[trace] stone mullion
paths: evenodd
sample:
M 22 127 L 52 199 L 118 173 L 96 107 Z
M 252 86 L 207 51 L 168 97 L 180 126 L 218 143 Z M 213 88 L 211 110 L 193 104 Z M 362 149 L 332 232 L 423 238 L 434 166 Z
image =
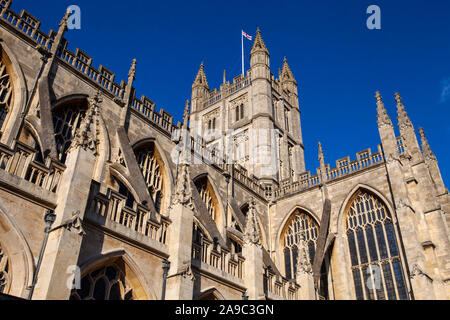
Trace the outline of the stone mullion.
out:
M 369 242 L 367 238 L 366 228 L 372 226 L 368 225 L 369 226 L 365 225 L 367 226 L 363 228 L 363 232 L 366 250 L 366 252 L 368 260 L 368 268 L 375 262 L 376 264 L 376 261 L 372 261 L 371 255 L 370 252 Z M 375 284 L 374 280 L 371 273 L 370 279 L 372 284 L 372 288 L 375 288 L 374 292 L 375 300 L 378 300 L 378 295 Z M 367 212 L 363 212 L 362 216 L 363 215 L 365 214 L 367 217 Z M 369 287 L 368 290 L 370 290 Z
M 362 265 L 359 248 L 359 240 L 357 236 L 357 232 L 356 231 L 359 227 L 355 230 L 352 230 L 353 234 L 354 232 L 354 237 L 356 250 L 358 261 L 358 266 L 356 266 L 360 274 L 360 276 L 364 300 L 366 300 L 368 299 L 366 291 L 364 285 L 364 277 L 362 269 Z
M 400 300 L 400 298 L 397 286 L 397 280 L 394 271 L 392 263 L 393 262 L 393 258 L 391 255 L 391 251 L 390 244 L 388 240 L 387 233 L 385 226 L 385 222 L 390 219 L 385 218 L 385 219 L 382 225 L 387 249 L 388 259 L 389 267 L 390 265 L 391 275 L 395 291 L 397 301 L 398 300 Z M 384 213 L 387 215 L 387 212 Z M 397 249 L 400 250 L 400 248 Z
M 381 253 L 379 248 L 378 239 L 376 232 L 375 226 L 377 222 L 380 222 L 376 214 L 376 210 L 375 205 L 373 210 L 372 208 L 372 210 L 377 220 L 371 223 L 375 223 L 374 225 L 370 225 L 373 231 L 375 244 L 378 258 L 378 262 L 377 264 L 380 269 L 380 272 L 382 277 L 383 287 L 385 295 L 385 300 L 389 300 L 389 295 L 388 297 L 386 278 L 385 280 L 384 272 L 382 268 L 382 264 Z

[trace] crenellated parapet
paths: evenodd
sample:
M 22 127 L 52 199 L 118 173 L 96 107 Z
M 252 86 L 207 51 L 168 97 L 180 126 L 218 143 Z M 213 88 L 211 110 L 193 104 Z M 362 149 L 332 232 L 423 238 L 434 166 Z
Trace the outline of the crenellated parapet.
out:
M 69 42 L 62 38 L 61 45 L 56 52 L 59 61 L 69 67 L 78 74 L 87 79 L 94 85 L 103 89 L 102 91 L 107 94 L 118 103 L 124 105 L 125 94 L 127 85 L 127 81 L 116 82 L 116 74 L 102 65 L 97 68 L 93 65 L 93 58 L 85 52 L 78 48 L 73 52 L 68 47 Z M 0 4 L 1 15 L 0 24 L 5 24 L 11 29 L 17 32 L 35 47 L 42 47 L 50 51 L 57 33 L 51 29 L 47 34 L 40 29 L 41 22 L 25 10 L 18 14 L 10 8 L 12 1 L 2 0 Z M 170 135 L 180 125 L 173 123 L 173 116 L 163 109 L 158 112 L 155 111 L 155 104 L 149 99 L 144 96 L 142 98 L 132 97 L 131 108 L 137 111 L 152 123 Z
M 325 180 L 329 182 L 342 178 L 385 163 L 385 158 L 381 147 L 379 144 L 377 152 L 373 153 L 370 148 L 357 153 L 356 156 L 356 160 L 352 161 L 350 156 L 342 158 L 336 161 L 336 165 L 333 169 L 329 164 L 325 165 L 326 172 L 322 178 L 318 167 L 316 175 L 312 175 L 310 171 L 300 175 L 299 181 L 295 182 L 288 180 L 282 181 L 279 188 L 275 192 L 275 198 L 279 198 L 301 192 L 321 185 Z M 398 140 L 398 146 L 400 154 L 404 153 L 403 142 L 401 136 Z

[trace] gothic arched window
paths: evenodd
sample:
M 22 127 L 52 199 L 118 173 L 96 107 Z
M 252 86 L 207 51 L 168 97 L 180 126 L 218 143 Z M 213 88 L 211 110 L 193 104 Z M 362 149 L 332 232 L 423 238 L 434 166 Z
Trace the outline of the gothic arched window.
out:
M 296 274 L 296 269 L 299 250 L 299 246 L 301 238 L 301 233 L 303 232 L 305 236 L 305 243 L 311 265 L 313 263 L 316 247 L 316 242 L 318 238 L 319 230 L 318 224 L 316 222 L 309 214 L 301 210 L 297 210 L 294 217 L 289 225 L 284 237 L 284 257 L 286 274 L 286 278 L 290 279 L 294 279 Z
M 112 300 L 133 300 L 133 290 L 126 284 L 123 268 L 117 263 L 112 263 L 90 272 L 82 278 L 80 285 L 82 287 L 78 290 L 73 290 L 71 296 L 70 300 L 95 300 L 99 301 Z
M 58 158 L 60 162 L 65 163 L 69 149 L 74 138 L 77 130 L 80 126 L 83 118 L 85 117 L 87 106 L 81 106 L 82 103 L 78 104 L 74 103 L 69 105 L 58 108 L 58 110 L 53 113 L 53 118 L 55 137 L 56 146 Z
M 209 180 L 205 177 L 196 182 L 196 186 L 201 198 L 203 201 L 206 207 L 208 213 L 212 219 L 212 220 L 217 221 L 216 201 L 212 188 L 208 181 Z
M 10 77 L 6 70 L 6 66 L 3 60 L 0 58 L 0 130 L 1 130 L 6 120 L 8 114 L 11 109 L 12 101 L 12 89 Z
M 148 147 L 142 148 L 136 151 L 136 155 L 139 166 L 140 167 L 150 194 L 154 202 L 157 213 L 161 213 L 162 202 L 163 196 L 163 182 L 162 167 L 161 162 L 156 152 L 153 144 Z
M 356 296 L 358 300 L 407 300 L 408 296 L 407 291 L 398 242 L 392 218 L 387 208 L 379 198 L 372 194 L 360 191 L 351 204 L 347 216 L 347 233 L 351 264 Z
M 6 293 L 6 291 L 9 285 L 10 280 L 9 271 L 9 261 L 8 257 L 0 244 L 0 293 Z

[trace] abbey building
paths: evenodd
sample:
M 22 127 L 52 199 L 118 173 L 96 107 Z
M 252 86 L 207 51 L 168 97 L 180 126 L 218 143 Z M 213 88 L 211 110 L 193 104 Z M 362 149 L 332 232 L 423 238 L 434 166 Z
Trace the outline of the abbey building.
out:
M 19 14 L 11 10 L 11 0 L 1 0 L 0 8 L 0 293 L 34 300 L 242 300 L 393 300 L 450 299 L 450 245 L 449 236 L 450 198 L 440 173 L 438 163 L 423 129 L 415 130 L 399 94 L 392 95 L 397 105 L 398 123 L 389 118 L 381 94 L 377 92 L 373 101 L 378 120 L 372 128 L 380 133 L 380 145 L 343 158 L 330 165 L 326 156 L 326 146 L 318 145 L 318 164 L 305 164 L 300 110 L 298 83 L 286 59 L 276 77 L 271 71 L 270 53 L 258 29 L 250 56 L 251 68 L 244 74 L 229 81 L 225 75 L 220 88 L 210 89 L 205 66 L 201 65 L 192 87 L 192 95 L 185 105 L 183 122 L 175 123 L 171 115 L 145 96 L 139 97 L 133 85 L 138 69 L 137 61 L 132 61 L 127 80 L 118 82 L 113 72 L 102 65 L 95 68 L 92 57 L 78 48 L 72 52 L 65 38 L 68 15 L 48 34 L 40 30 L 40 21 L 24 10 Z M 393 130 L 398 124 L 400 137 Z

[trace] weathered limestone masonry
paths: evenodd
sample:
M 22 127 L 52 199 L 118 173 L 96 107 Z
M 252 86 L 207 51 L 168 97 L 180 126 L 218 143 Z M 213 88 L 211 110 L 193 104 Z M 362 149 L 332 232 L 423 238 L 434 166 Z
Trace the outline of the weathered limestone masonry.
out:
M 0 6 L 0 293 L 26 298 L 33 292 L 32 299 L 79 300 L 144 300 L 165 299 L 270 299 L 303 300 L 326 299 L 450 299 L 450 198 L 441 175 L 438 162 L 423 129 L 419 129 L 420 141 L 399 94 L 395 94 L 400 136 L 396 134 L 380 93 L 376 92 L 376 109 L 381 143 L 374 152 L 369 148 L 356 154 L 356 160 L 344 156 L 333 167 L 326 163 L 326 146 L 319 145 L 317 172 L 306 171 L 301 123 L 301 109 L 299 102 L 299 85 L 285 58 L 276 78 L 272 73 L 269 49 L 258 29 L 250 57 L 250 70 L 229 82 L 225 74 L 219 89 L 210 89 L 203 63 L 194 80 L 191 99 L 184 106 L 183 123 L 174 123 L 172 116 L 145 96 L 137 97 L 134 82 L 138 74 L 138 61 L 132 60 L 127 81 L 116 82 L 115 74 L 103 66 L 94 67 L 92 58 L 80 49 L 70 50 L 66 38 L 68 14 L 64 15 L 56 31 L 40 31 L 40 21 L 23 9 L 19 14 L 11 10 L 11 0 L 1 0 Z M 45 215 L 54 211 L 56 218 L 44 243 Z

